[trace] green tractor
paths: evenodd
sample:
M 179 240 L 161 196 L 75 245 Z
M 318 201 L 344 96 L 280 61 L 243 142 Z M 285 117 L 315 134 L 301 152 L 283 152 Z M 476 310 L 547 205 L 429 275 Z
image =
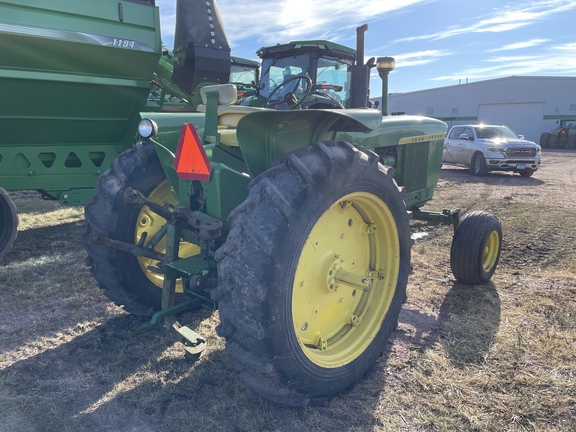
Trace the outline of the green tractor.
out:
M 439 176 L 446 123 L 430 118 L 417 116 L 388 116 L 368 107 L 370 69 L 379 65 L 373 58 L 364 64 L 364 33 L 368 26 L 359 27 L 356 51 L 327 41 L 297 42 L 260 49 L 263 76 L 254 95 L 238 102 L 236 86 L 229 84 L 201 88 L 203 113 L 150 113 L 139 124 L 140 142 L 119 156 L 97 181 L 95 194 L 85 208 L 86 230 L 83 239 L 92 273 L 110 300 L 134 314 L 153 317 L 137 333 L 150 330 L 162 323 L 173 326 L 183 338 L 186 354 L 197 359 L 207 343 L 196 331 L 177 322 L 175 314 L 202 307 L 220 310 L 218 334 L 226 339 L 227 352 L 244 383 L 269 400 L 292 406 L 323 403 L 359 381 L 384 351 L 406 297 L 406 287 L 411 267 L 411 229 L 438 224 L 451 224 L 455 229 L 450 255 L 453 274 L 459 282 L 477 285 L 490 281 L 499 260 L 503 233 L 498 218 L 477 210 L 461 217 L 458 210 L 425 211 L 421 208 L 432 199 Z
M 558 121 L 557 120 L 558 127 L 549 132 L 542 132 L 539 143 L 542 148 L 557 148 L 576 149 L 576 119 L 563 119 Z

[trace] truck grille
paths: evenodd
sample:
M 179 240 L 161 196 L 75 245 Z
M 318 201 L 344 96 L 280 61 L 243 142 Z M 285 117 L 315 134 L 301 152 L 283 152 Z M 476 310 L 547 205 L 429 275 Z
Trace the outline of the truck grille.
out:
M 508 148 L 503 153 L 505 157 L 534 157 L 536 153 L 536 149 L 532 148 Z

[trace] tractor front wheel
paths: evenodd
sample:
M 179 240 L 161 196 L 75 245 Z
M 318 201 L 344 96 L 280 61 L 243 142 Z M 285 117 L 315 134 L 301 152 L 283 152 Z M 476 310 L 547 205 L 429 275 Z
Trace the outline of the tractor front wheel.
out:
M 146 246 L 148 241 L 154 236 L 167 221 L 150 210 L 147 206 L 141 206 L 125 204 L 123 198 L 125 190 L 130 187 L 139 191 L 150 200 L 160 204 L 164 203 L 177 204 L 177 200 L 168 183 L 153 145 L 149 143 L 143 143 L 121 153 L 108 170 L 99 177 L 95 187 L 95 194 L 85 208 L 86 225 L 83 243 L 88 254 L 87 263 L 106 296 L 115 303 L 135 315 L 148 316 L 160 308 L 163 282 L 164 278 L 157 261 L 118 250 L 114 248 L 91 242 L 94 236 L 107 237 L 113 240 Z M 190 256 L 198 253 L 199 249 L 195 244 L 181 242 L 179 256 Z M 165 238 L 154 248 L 158 252 L 166 252 Z M 181 280 L 176 289 L 178 302 L 183 298 Z
M 219 335 L 225 337 L 228 354 L 241 377 L 252 389 L 271 400 L 293 406 L 325 402 L 361 379 L 385 349 L 387 342 L 397 323 L 399 313 L 406 296 L 406 287 L 410 266 L 410 241 L 409 218 L 401 192 L 393 179 L 393 169 L 379 164 L 377 154 L 363 152 L 344 142 L 328 142 L 304 147 L 283 157 L 251 183 L 248 198 L 230 214 L 231 229 L 226 242 L 217 252 L 216 259 L 220 262 L 218 287 L 212 295 L 219 305 L 221 323 L 217 330 Z
M 16 208 L 8 193 L 4 189 L 0 187 L 0 260 L 10 251 L 17 236 L 18 218 Z
M 459 282 L 471 285 L 478 285 L 487 283 L 491 278 L 499 262 L 502 244 L 502 229 L 499 219 L 489 213 L 481 211 L 474 211 L 464 215 L 455 232 L 452 243 L 450 257 L 452 273 Z

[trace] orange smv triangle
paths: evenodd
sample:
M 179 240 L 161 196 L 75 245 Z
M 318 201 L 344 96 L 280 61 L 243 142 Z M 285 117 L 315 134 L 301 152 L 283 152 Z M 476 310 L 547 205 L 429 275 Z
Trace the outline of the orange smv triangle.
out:
M 178 175 L 182 179 L 191 180 L 208 181 L 210 177 L 211 169 L 212 168 L 202 144 L 193 124 L 191 123 L 186 123 L 182 125 L 174 166 Z

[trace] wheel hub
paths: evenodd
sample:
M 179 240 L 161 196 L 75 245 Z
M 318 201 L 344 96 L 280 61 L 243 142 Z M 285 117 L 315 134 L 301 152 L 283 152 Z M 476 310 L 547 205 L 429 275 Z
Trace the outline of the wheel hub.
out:
M 326 367 L 336 367 L 348 363 L 358 356 L 377 334 L 394 294 L 399 266 L 399 247 L 398 232 L 391 211 L 381 199 L 374 195 L 364 192 L 357 192 L 347 196 L 331 205 L 317 221 L 304 244 L 295 275 L 293 291 L 292 312 L 294 331 L 305 354 L 316 363 Z

